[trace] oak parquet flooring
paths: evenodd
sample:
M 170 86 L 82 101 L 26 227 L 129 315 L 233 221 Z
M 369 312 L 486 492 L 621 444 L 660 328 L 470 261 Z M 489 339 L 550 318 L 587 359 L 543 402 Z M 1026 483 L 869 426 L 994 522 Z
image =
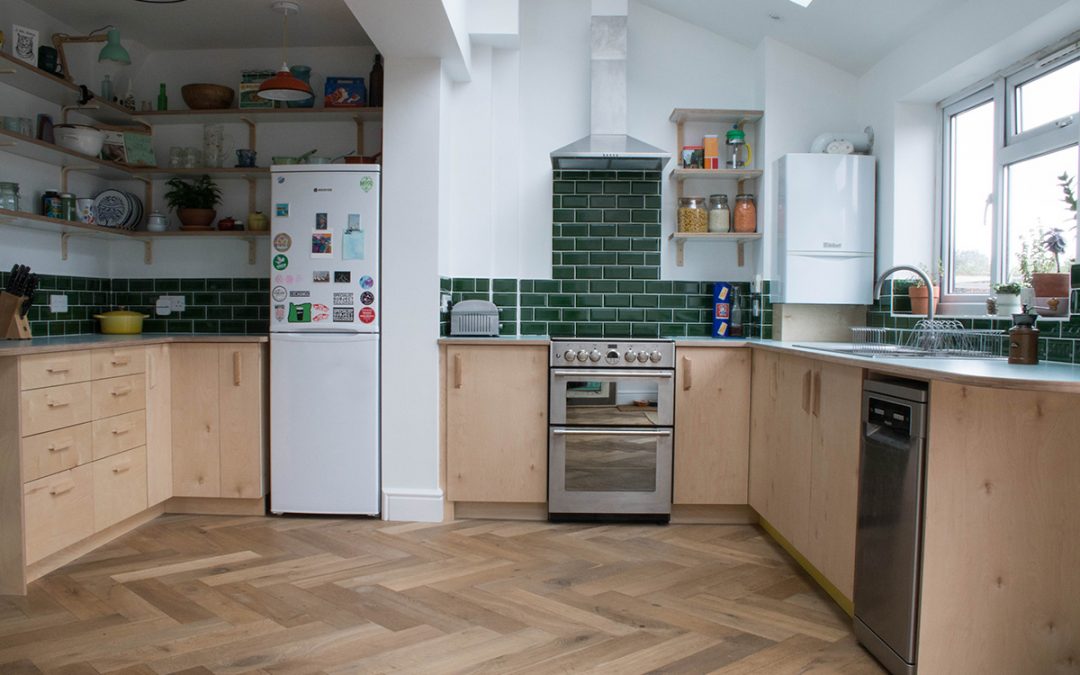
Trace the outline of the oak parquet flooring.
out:
M 386 523 L 367 519 L 168 516 L 158 519 L 31 584 L 26 597 L 0 597 L 0 675 L 327 675 L 335 673 L 629 673 L 818 674 L 880 675 L 883 671 L 854 641 L 849 620 L 761 530 L 753 526 L 552 524 L 544 522 L 455 521 L 448 523 Z

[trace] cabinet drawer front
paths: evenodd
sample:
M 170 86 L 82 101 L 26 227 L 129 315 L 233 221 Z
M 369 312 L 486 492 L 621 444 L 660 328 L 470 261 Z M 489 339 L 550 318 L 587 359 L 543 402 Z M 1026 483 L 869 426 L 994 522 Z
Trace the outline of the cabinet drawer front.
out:
M 91 463 L 28 483 L 24 487 L 25 535 L 26 561 L 30 564 L 90 536 L 94 530 L 93 472 Z
M 91 380 L 91 357 L 89 351 L 75 351 L 32 355 L 19 358 L 20 389 L 27 390 L 86 381 Z
M 124 348 L 93 350 L 92 355 L 92 373 L 95 380 L 139 373 L 143 373 L 145 369 L 145 350 L 141 346 L 131 348 Z
M 147 508 L 147 487 L 146 454 L 145 445 L 113 456 L 93 462 L 94 532 L 99 531 L 125 519 Z
M 93 395 L 92 413 L 95 420 L 145 408 L 145 379 L 143 374 L 97 380 L 92 383 Z
M 40 434 L 22 439 L 22 477 L 24 483 L 90 462 L 92 458 L 91 423 L 85 423 L 79 425 Z
M 146 414 L 144 410 L 140 410 L 108 418 L 93 420 L 93 459 L 96 460 L 146 444 Z
M 20 406 L 21 436 L 27 436 L 87 422 L 91 420 L 91 384 L 87 382 L 20 392 Z

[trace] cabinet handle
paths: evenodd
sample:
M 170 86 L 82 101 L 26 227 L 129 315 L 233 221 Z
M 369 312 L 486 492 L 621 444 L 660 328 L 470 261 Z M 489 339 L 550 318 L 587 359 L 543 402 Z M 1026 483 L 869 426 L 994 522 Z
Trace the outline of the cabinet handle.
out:
M 112 467 L 112 472 L 115 474 L 123 473 L 131 469 L 131 465 L 130 460 L 126 460 L 122 463 L 118 463 Z
M 70 405 L 70 401 L 61 401 L 50 399 L 46 399 L 46 403 L 47 407 L 51 408 L 55 408 L 64 407 Z
M 811 384 L 812 378 L 811 371 L 807 370 L 804 374 L 803 382 L 802 401 L 802 407 L 804 411 L 809 414 L 811 410 L 810 400 L 811 396 Z
M 458 389 L 462 388 L 462 360 L 460 354 L 455 354 L 453 362 L 453 372 L 454 388 Z
M 129 424 L 121 427 L 114 427 L 111 432 L 114 435 L 120 435 L 128 433 L 133 430 L 133 425 Z
M 151 389 L 156 389 L 157 387 L 156 369 L 155 365 L 156 359 L 153 354 L 148 351 L 147 356 L 146 365 L 148 373 L 148 377 L 149 381 L 148 386 Z
M 238 351 L 233 351 L 233 380 L 234 386 L 240 386 L 242 378 L 241 366 L 242 362 L 241 353 Z
M 821 376 L 820 371 L 814 371 L 813 378 L 813 393 L 812 414 L 816 417 L 818 417 L 820 412 L 821 388 Z
M 58 496 L 70 491 L 75 487 L 74 481 L 68 480 L 62 483 L 53 484 L 50 488 L 50 495 L 54 496 Z
M 686 391 L 690 390 L 692 386 L 692 363 L 690 357 L 682 356 L 683 372 L 682 374 L 683 378 L 683 390 Z
M 130 356 L 115 356 L 111 361 L 111 365 L 116 366 L 127 366 L 130 362 Z
M 58 443 L 51 443 L 47 448 L 48 452 L 58 452 L 63 451 L 69 449 L 73 446 L 73 439 L 68 438 Z
M 111 396 L 118 397 L 125 396 L 131 393 L 132 389 L 131 385 L 123 385 L 113 389 L 110 393 Z
M 50 374 L 58 374 L 70 372 L 70 366 L 56 366 L 54 367 L 50 367 L 46 369 L 46 372 Z

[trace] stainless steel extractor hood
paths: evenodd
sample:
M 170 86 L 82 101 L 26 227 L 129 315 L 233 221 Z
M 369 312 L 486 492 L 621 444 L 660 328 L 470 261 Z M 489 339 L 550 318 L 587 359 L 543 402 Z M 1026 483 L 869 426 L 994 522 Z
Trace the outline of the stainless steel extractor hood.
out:
M 627 135 L 627 73 L 626 66 L 627 44 L 627 17 L 593 15 L 591 21 L 591 81 L 590 135 L 551 152 L 552 168 L 562 170 L 661 170 L 670 158 L 670 153 Z

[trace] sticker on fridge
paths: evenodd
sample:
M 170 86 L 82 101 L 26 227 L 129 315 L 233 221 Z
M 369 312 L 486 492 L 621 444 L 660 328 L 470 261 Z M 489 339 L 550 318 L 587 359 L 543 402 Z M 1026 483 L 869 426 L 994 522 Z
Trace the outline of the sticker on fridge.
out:
M 368 324 L 372 323 L 375 319 L 375 311 L 370 307 L 364 307 L 358 312 L 358 317 L 362 323 Z
M 287 295 L 287 289 L 283 286 L 275 286 L 272 290 L 272 297 L 274 301 L 278 302 L 282 302 L 286 299 Z
M 275 320 L 279 322 L 283 321 L 285 317 L 285 305 L 279 304 L 274 306 Z
M 359 280 L 360 287 L 366 290 L 371 289 L 374 285 L 374 280 L 371 276 L 365 275 Z
M 368 176 L 365 176 L 360 179 L 360 187 L 362 191 L 366 193 L 371 191 L 374 186 L 374 182 L 372 178 Z
M 311 312 L 312 316 L 312 321 L 319 322 L 327 320 L 330 316 L 330 309 L 326 305 L 320 304 L 312 304 L 312 308 Z
M 311 315 L 312 303 L 293 303 L 289 302 L 288 323 L 311 323 Z
M 334 271 L 334 283 L 351 283 L 351 271 Z
M 334 292 L 332 296 L 334 305 L 352 305 L 354 301 L 354 294 L 350 292 Z
M 277 203 L 275 206 L 275 216 L 280 218 L 289 217 L 289 203 Z
M 348 260 L 363 260 L 365 257 L 365 234 L 360 225 L 360 218 L 359 214 L 349 214 L 347 228 L 343 235 L 343 259 Z
M 361 295 L 361 303 L 364 305 L 370 305 L 374 303 L 375 297 L 373 293 L 369 291 L 364 291 Z
M 311 258 L 333 258 L 332 233 L 328 231 L 317 231 L 312 232 L 311 245 Z
M 314 271 L 312 277 L 313 275 L 313 283 L 329 283 L 330 279 L 330 272 L 327 270 L 323 270 L 321 271 Z
M 279 271 L 281 271 L 287 268 L 289 263 L 288 257 L 282 254 L 279 254 L 274 256 L 272 263 L 274 268 Z
M 288 292 L 288 297 L 293 298 L 307 298 L 311 295 L 310 291 L 306 290 L 294 290 Z
M 315 224 L 315 229 L 322 231 L 328 229 L 328 218 L 326 213 L 316 213 Z
M 286 233 L 278 233 L 273 240 L 273 245 L 275 250 L 282 253 L 287 252 L 291 247 L 292 241 L 290 236 Z
M 333 322 L 353 322 L 353 307 L 333 307 Z

